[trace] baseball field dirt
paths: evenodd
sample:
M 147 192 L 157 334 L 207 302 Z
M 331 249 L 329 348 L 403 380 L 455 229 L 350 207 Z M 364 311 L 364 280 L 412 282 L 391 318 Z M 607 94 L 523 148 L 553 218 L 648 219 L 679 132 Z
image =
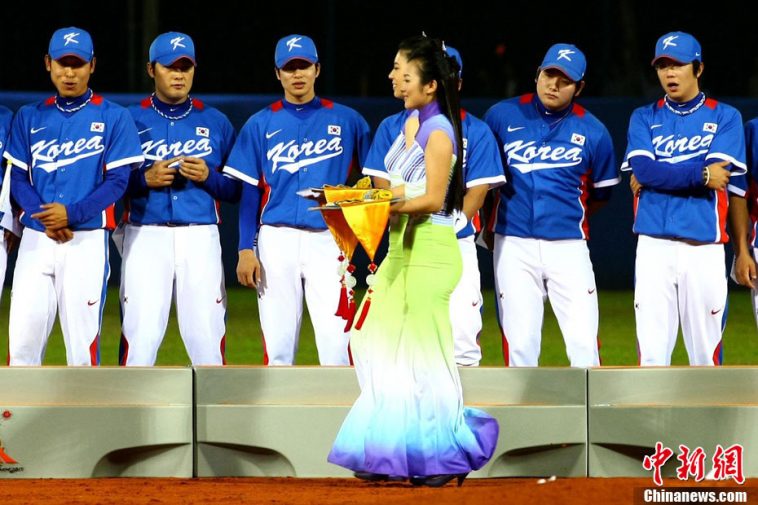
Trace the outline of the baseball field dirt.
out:
M 739 487 L 733 480 L 696 482 L 692 481 L 665 480 L 663 488 L 657 488 L 649 478 L 560 478 L 554 480 L 533 478 L 469 479 L 459 488 L 452 484 L 438 489 L 413 487 L 406 483 L 368 483 L 351 479 L 244 478 L 167 479 L 163 478 L 111 478 L 107 479 L 13 479 L 0 481 L 3 505 L 38 503 L 73 504 L 184 504 L 342 504 L 347 505 L 379 503 L 383 505 L 400 504 L 466 505 L 471 504 L 561 504 L 624 505 L 649 503 L 643 500 L 644 489 L 684 491 L 683 487 L 703 492 L 731 492 L 747 492 L 747 501 L 728 501 L 724 503 L 758 503 L 758 479 L 749 480 Z

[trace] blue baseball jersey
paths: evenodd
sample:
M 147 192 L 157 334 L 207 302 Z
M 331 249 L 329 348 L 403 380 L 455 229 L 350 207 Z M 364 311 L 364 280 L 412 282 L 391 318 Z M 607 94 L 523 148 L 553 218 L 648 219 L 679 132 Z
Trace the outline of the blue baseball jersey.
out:
M 139 104 L 130 106 L 129 110 L 137 127 L 145 160 L 140 169 L 143 173 L 151 167 L 155 161 L 170 159 L 179 156 L 203 158 L 210 171 L 221 170 L 234 142 L 235 136 L 233 127 L 225 115 L 216 109 L 208 106 L 198 99 L 192 99 L 192 111 L 185 117 L 173 120 L 163 117 L 154 108 L 149 96 Z M 203 184 L 191 181 L 178 174 L 173 185 L 163 188 L 147 188 L 132 181 L 127 192 L 125 221 L 136 224 L 215 224 L 220 222 L 219 203 Z
M 374 135 L 367 157 L 362 169 L 362 174 L 370 176 L 390 180 L 390 176 L 387 168 L 385 164 L 385 158 L 391 147 L 399 135 L 404 135 L 404 130 L 405 124 L 412 111 L 404 110 L 382 120 Z
M 717 161 L 729 161 L 732 174 L 728 187 L 728 191 L 743 197 L 746 192 L 746 180 L 744 176 L 746 170 L 744 130 L 739 112 L 732 107 L 709 98 L 692 113 L 681 115 L 669 110 L 664 99 L 635 110 L 631 116 L 628 134 L 628 144 L 622 170 L 630 170 L 629 160 L 636 156 L 643 156 L 653 160 L 673 164 L 700 161 L 704 166 Z M 690 240 L 705 243 L 724 243 L 729 241 L 726 226 L 728 207 L 728 192 L 703 189 L 672 191 L 667 191 L 644 187 L 634 200 L 634 233 L 658 237 Z
M 605 126 L 591 113 L 574 102 L 570 110 L 551 128 L 543 118 L 536 104 L 537 96 L 532 93 L 522 96 L 504 100 L 491 107 L 485 115 L 485 121 L 492 129 L 501 147 L 508 173 L 509 183 L 500 190 L 495 228 L 495 232 L 502 235 L 552 240 L 589 238 L 589 226 L 586 213 L 591 189 L 608 188 L 620 183 L 620 179 L 615 163 L 612 140 Z
M 502 185 L 506 182 L 500 154 L 496 139 L 488 125 L 468 112 L 461 110 L 463 146 L 463 176 L 465 187 L 469 188 L 485 184 L 492 188 Z M 390 176 L 387 170 L 385 158 L 399 135 L 404 136 L 404 126 L 410 112 L 405 110 L 384 119 L 377 130 L 363 170 L 364 175 L 375 176 L 389 180 Z M 458 238 L 465 238 L 475 234 L 477 230 L 476 223 L 470 222 L 456 234 Z
M 5 150 L 11 126 L 13 114 L 11 110 L 4 106 L 0 105 L 0 158 Z M 1 185 L 1 178 L 0 183 Z
M 97 94 L 93 94 L 88 104 L 77 112 L 67 115 L 57 109 L 54 96 L 46 100 L 21 107 L 14 118 L 9 142 L 4 155 L 12 164 L 27 173 L 30 183 L 43 203 L 58 203 L 68 205 L 79 202 L 87 197 L 103 182 L 106 171 L 125 166 L 137 167 L 143 160 L 136 128 L 127 110 Z M 76 225 L 71 229 L 113 229 L 115 225 L 114 205 L 112 204 L 96 216 Z M 21 218 L 22 224 L 38 231 L 44 231 L 43 225 L 22 211 Z
M 0 188 L 3 182 L 3 177 L 5 173 L 5 162 L 3 156 L 9 135 L 12 122 L 13 112 L 5 106 L 0 105 L 0 159 L 3 163 L 2 168 L 0 171 Z M 1 219 L 5 212 L 0 211 L 0 217 Z
M 751 228 L 750 243 L 752 247 L 758 247 L 758 117 L 745 124 L 746 158 L 749 183 L 748 200 L 751 222 Z
M 278 101 L 253 115 L 242 128 L 222 172 L 246 183 L 260 187 L 262 191 L 260 220 L 262 224 L 322 230 L 327 228 L 320 212 L 309 211 L 315 202 L 297 195 L 298 191 L 329 185 L 345 184 L 352 168 L 361 166 L 366 157 L 370 142 L 369 128 L 364 118 L 354 109 L 317 97 L 309 103 L 295 106 L 283 100 Z

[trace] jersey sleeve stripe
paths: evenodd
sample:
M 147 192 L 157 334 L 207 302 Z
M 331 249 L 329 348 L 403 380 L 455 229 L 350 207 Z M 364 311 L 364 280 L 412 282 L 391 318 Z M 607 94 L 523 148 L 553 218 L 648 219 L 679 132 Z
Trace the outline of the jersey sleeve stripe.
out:
M 466 182 L 466 188 L 470 188 L 482 185 L 489 185 L 491 189 L 502 185 L 506 183 L 506 179 L 504 175 L 499 175 L 497 176 L 480 178 L 469 181 Z
M 8 160 L 9 160 L 11 164 L 20 168 L 24 170 L 24 171 L 28 171 L 28 165 L 25 163 L 17 159 L 10 154 L 6 151 L 3 156 Z
M 631 170 L 631 165 L 630 167 L 629 161 L 632 157 L 639 156 L 645 156 L 651 159 L 655 160 L 654 154 L 646 150 L 632 150 L 627 156 L 621 167 L 621 171 L 627 171 Z
M 614 178 L 601 181 L 594 182 L 593 185 L 596 188 L 610 187 L 619 184 L 621 180 L 619 176 Z
M 126 165 L 135 164 L 135 163 L 140 164 L 144 161 L 144 157 L 140 155 L 141 156 L 135 156 L 114 161 L 109 163 L 105 165 L 106 170 L 110 170 L 112 169 L 121 167 Z
M 714 159 L 718 159 L 729 162 L 733 165 L 740 170 L 732 170 L 732 175 L 743 175 L 747 173 L 747 169 L 746 164 L 729 155 L 722 153 L 717 152 L 715 153 L 710 153 L 706 156 L 705 160 Z
M 390 180 L 390 175 L 385 171 L 364 167 L 361 172 L 365 175 L 372 176 L 387 180 Z
M 743 197 L 746 195 L 746 191 L 736 186 L 732 185 L 727 185 L 728 192 L 738 196 Z
M 225 166 L 222 171 L 225 174 L 227 174 L 233 178 L 245 182 L 254 186 L 259 186 L 259 181 L 245 174 L 240 171 L 229 166 Z

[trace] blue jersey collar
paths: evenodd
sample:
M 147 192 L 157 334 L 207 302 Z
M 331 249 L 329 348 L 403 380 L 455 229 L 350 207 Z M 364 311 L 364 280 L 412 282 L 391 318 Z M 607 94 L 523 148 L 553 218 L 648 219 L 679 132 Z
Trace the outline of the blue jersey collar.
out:
M 678 115 L 686 115 L 691 114 L 700 108 L 705 102 L 706 97 L 704 93 L 700 92 L 692 99 L 688 101 L 679 103 L 671 100 L 667 94 L 664 98 L 665 104 L 668 109 Z
M 296 113 L 306 113 L 311 112 L 321 107 L 321 100 L 319 97 L 315 97 L 310 101 L 303 104 L 294 104 L 289 102 L 285 99 L 282 99 L 283 108 L 291 112 Z
M 570 114 L 573 108 L 573 103 L 568 105 L 565 109 L 556 112 L 548 110 L 542 103 L 537 94 L 535 92 L 533 99 L 534 104 L 539 116 L 552 128 L 553 127 Z
M 68 113 L 76 112 L 82 108 L 93 98 L 94 94 L 92 90 L 89 87 L 86 92 L 79 97 L 71 98 L 64 98 L 59 95 L 56 95 L 55 100 L 55 105 L 61 112 Z
M 193 107 L 193 103 L 191 97 L 179 104 L 169 104 L 162 101 L 154 94 L 150 98 L 153 107 L 158 114 L 165 118 L 173 120 L 182 119 L 187 116 Z

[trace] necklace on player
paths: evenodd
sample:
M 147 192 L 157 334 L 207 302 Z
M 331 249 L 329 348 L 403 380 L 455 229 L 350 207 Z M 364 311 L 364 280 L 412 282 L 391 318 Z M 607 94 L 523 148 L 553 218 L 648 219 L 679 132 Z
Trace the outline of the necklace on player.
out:
M 570 105 L 566 108 L 562 110 L 554 112 L 549 110 L 538 100 L 534 101 L 534 107 L 537 112 L 547 124 L 549 129 L 552 130 L 563 120 L 570 114 L 572 105 Z
M 162 112 L 156 105 L 154 100 L 155 94 L 154 92 L 150 97 L 150 104 L 154 111 L 162 117 L 169 120 L 180 120 L 188 116 L 193 109 L 193 103 L 191 98 L 188 94 L 187 100 L 189 103 L 187 110 L 183 113 L 177 116 L 171 116 Z
M 63 106 L 59 103 L 60 96 L 57 96 L 55 100 L 55 104 L 58 110 L 65 113 L 73 113 L 85 107 L 91 100 L 94 94 L 90 88 L 89 91 L 89 95 L 85 101 L 79 105 L 71 108 L 67 108 Z M 76 101 L 75 99 L 72 103 Z
M 700 98 L 698 102 L 691 108 L 686 110 L 680 110 L 680 108 L 671 105 L 668 95 L 665 96 L 664 101 L 666 107 L 672 112 L 678 115 L 683 116 L 691 114 L 697 111 L 704 103 L 706 98 L 704 93 L 700 93 Z

